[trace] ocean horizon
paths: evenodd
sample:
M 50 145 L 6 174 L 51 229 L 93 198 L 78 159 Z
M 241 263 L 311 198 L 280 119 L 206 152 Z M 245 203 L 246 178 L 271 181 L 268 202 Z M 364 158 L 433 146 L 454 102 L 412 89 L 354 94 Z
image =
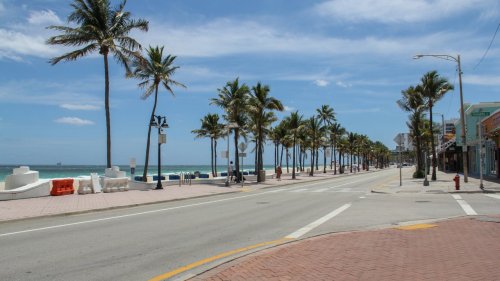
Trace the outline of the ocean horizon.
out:
M 28 166 L 30 170 L 39 172 L 39 178 L 45 179 L 58 178 L 72 178 L 80 176 L 87 176 L 91 173 L 96 173 L 100 175 L 104 175 L 106 165 L 28 165 L 21 165 L 23 166 Z M 211 173 L 211 165 L 162 165 L 162 174 L 175 174 L 192 172 Z M 8 175 L 12 174 L 13 169 L 19 167 L 20 165 L 0 165 L 0 181 L 3 182 Z M 113 165 L 120 167 L 120 170 L 126 172 L 128 177 L 131 175 L 130 165 Z M 153 175 L 157 174 L 157 165 L 150 165 L 148 169 L 148 174 Z M 137 165 L 135 171 L 134 175 L 142 175 L 144 169 L 144 165 Z M 227 169 L 227 165 L 217 165 L 217 172 L 225 172 Z M 254 171 L 254 165 L 244 165 L 242 170 L 249 171 Z M 270 170 L 274 169 L 274 165 L 264 165 L 264 170 Z

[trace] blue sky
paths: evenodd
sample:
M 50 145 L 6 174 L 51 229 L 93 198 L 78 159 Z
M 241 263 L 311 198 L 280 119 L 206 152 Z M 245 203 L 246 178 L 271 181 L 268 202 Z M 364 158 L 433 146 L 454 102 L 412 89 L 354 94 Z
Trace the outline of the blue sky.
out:
M 308 118 L 322 104 L 330 104 L 336 112 L 338 121 L 350 131 L 366 134 L 372 139 L 381 141 L 391 148 L 395 145 L 392 140 L 397 133 L 406 131 L 406 115 L 395 105 L 402 89 L 417 83 L 425 72 L 434 69 L 456 86 L 456 90 L 447 94 L 436 106 L 435 112 L 443 113 L 446 118 L 458 117 L 459 97 L 456 64 L 435 58 L 411 59 L 417 53 L 462 55 L 464 101 L 473 103 L 500 100 L 500 39 L 496 38 L 485 59 L 476 67 L 500 22 L 500 2 L 496 0 L 342 0 L 322 1 L 258 0 L 251 1 L 233 0 L 204 1 L 184 0 L 129 0 L 126 7 L 135 17 L 150 20 L 150 32 L 133 34 L 143 45 L 164 46 L 167 52 L 177 56 L 176 64 L 181 67 L 174 78 L 187 85 L 188 89 L 177 89 L 175 98 L 164 91 L 160 93 L 158 112 L 169 119 L 168 142 L 163 148 L 165 164 L 210 164 L 209 140 L 195 140 L 190 131 L 200 126 L 199 120 L 208 112 L 222 113 L 220 109 L 209 105 L 209 101 L 226 82 L 237 78 L 251 86 L 259 81 L 270 86 L 272 95 L 282 100 L 287 110 L 280 117 L 296 109 Z M 0 0 L 0 164 L 105 164 L 104 78 L 102 57 L 97 54 L 80 60 L 51 66 L 47 60 L 70 49 L 45 45 L 45 40 L 54 33 L 44 28 L 49 25 L 65 24 L 71 1 L 43 0 Z M 153 100 L 141 100 L 136 81 L 124 78 L 124 70 L 114 62 L 110 65 L 111 87 L 112 158 L 114 164 L 127 164 L 132 156 L 141 164 L 144 158 L 148 118 Z M 272 164 L 272 148 L 268 148 L 264 162 Z M 226 146 L 225 141 L 220 140 L 219 150 Z M 152 155 L 154 161 L 156 153 L 154 145 Z

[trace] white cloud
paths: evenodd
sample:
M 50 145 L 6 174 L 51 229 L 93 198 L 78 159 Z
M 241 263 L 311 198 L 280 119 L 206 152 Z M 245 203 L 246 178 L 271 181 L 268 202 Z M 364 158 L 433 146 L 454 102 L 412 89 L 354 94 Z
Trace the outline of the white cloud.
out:
M 437 32 L 424 35 L 410 35 L 394 37 L 381 37 L 371 36 L 356 38 L 326 36 L 312 33 L 302 33 L 278 28 L 252 21 L 225 19 L 216 19 L 208 22 L 189 25 L 177 25 L 165 22 L 150 20 L 150 32 L 136 34 L 136 38 L 145 45 L 163 45 L 168 46 L 168 52 L 181 57 L 217 57 L 242 54 L 273 54 L 288 55 L 305 54 L 309 56 L 328 57 L 337 56 L 345 59 L 347 55 L 355 55 L 366 54 L 373 58 L 380 54 L 393 57 L 399 56 L 410 57 L 419 52 L 440 50 L 457 54 L 457 50 L 449 46 L 456 46 L 456 42 L 467 42 L 468 46 L 461 46 L 460 52 L 465 57 L 477 57 L 477 55 L 469 56 L 470 48 L 478 48 L 478 35 L 474 32 L 461 31 L 457 32 Z M 477 52 L 483 52 L 482 46 Z M 366 57 L 359 60 L 366 61 Z
M 325 87 L 330 84 L 330 82 L 326 80 L 320 79 L 318 79 L 314 81 L 314 84 L 320 87 Z
M 288 112 L 295 111 L 297 109 L 295 108 L 290 106 L 286 106 L 285 104 L 284 109 L 287 113 Z
M 33 25 L 54 25 L 61 24 L 62 22 L 58 16 L 51 10 L 44 10 L 40 11 L 31 11 L 28 18 L 28 22 Z
M 463 79 L 464 84 L 471 84 L 485 86 L 500 86 L 500 76 L 488 75 L 465 75 L 464 74 Z
M 0 28 L 0 58 L 4 57 L 9 59 L 20 60 L 22 56 L 26 56 L 47 57 L 51 56 L 57 53 L 57 50 L 45 44 L 45 39 L 47 39 L 42 36 L 34 35 L 29 35 L 19 32 Z
M 319 4 L 314 7 L 314 11 L 319 14 L 325 16 L 341 21 L 362 22 L 366 21 L 370 22 L 393 23 L 405 22 L 409 23 L 433 21 L 460 14 L 469 10 L 490 10 L 498 6 L 495 0 L 359 0 L 355 1 L 347 0 L 331 0 Z
M 81 119 L 77 117 L 64 117 L 54 120 L 54 122 L 64 124 L 74 125 L 76 126 L 93 125 L 94 123 L 94 122 L 89 120 Z
M 336 84 L 337 86 L 345 88 L 349 88 L 352 87 L 352 84 L 343 82 L 344 81 L 337 81 Z
M 60 107 L 65 109 L 72 110 L 81 110 L 92 111 L 99 110 L 100 108 L 99 106 L 87 104 L 61 104 Z
M 88 94 L 91 93 L 99 93 L 100 85 L 96 79 L 80 79 L 77 81 L 66 81 L 69 83 L 64 83 L 36 80 L 13 80 L 0 84 L 0 103 L 35 104 L 57 106 L 64 104 L 69 104 L 73 105 L 78 104 L 98 105 L 102 103 L 101 98 L 96 94 Z

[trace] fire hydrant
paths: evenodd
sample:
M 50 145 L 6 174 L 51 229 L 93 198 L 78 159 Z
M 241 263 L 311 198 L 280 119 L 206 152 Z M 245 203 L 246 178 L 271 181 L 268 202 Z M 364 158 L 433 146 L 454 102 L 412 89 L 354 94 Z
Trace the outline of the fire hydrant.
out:
M 453 179 L 453 180 L 455 183 L 455 190 L 460 190 L 460 176 L 457 174 Z

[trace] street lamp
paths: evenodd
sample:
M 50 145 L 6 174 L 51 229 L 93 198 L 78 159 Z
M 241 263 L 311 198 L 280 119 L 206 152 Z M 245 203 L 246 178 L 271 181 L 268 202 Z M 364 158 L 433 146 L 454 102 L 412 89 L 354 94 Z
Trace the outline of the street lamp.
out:
M 239 127 L 237 123 L 233 122 L 232 123 L 228 123 L 226 126 L 227 132 L 227 167 L 228 167 L 226 180 L 225 185 L 227 187 L 229 187 L 230 183 L 229 183 L 230 165 L 229 150 L 230 132 L 231 129 L 237 128 Z
M 158 174 L 157 185 L 155 189 L 158 190 L 163 189 L 161 181 L 161 145 L 162 143 L 166 143 L 166 134 L 162 134 L 162 130 L 167 128 L 169 127 L 165 116 L 155 115 L 153 115 L 151 121 L 151 126 L 157 127 L 158 131 Z
M 462 128 L 461 133 L 462 142 L 463 144 L 462 149 L 463 157 L 462 155 L 463 164 L 464 182 L 468 182 L 468 174 L 467 147 L 465 131 L 466 130 L 465 125 L 465 118 L 464 111 L 462 83 L 462 79 L 461 75 L 462 75 L 461 67 L 460 54 L 455 57 L 450 55 L 442 54 L 418 54 L 413 57 L 413 59 L 419 59 L 423 57 L 433 57 L 445 60 L 452 61 L 456 62 L 458 66 L 459 81 L 460 95 L 460 102 L 461 110 L 460 108 L 461 120 L 461 126 Z

